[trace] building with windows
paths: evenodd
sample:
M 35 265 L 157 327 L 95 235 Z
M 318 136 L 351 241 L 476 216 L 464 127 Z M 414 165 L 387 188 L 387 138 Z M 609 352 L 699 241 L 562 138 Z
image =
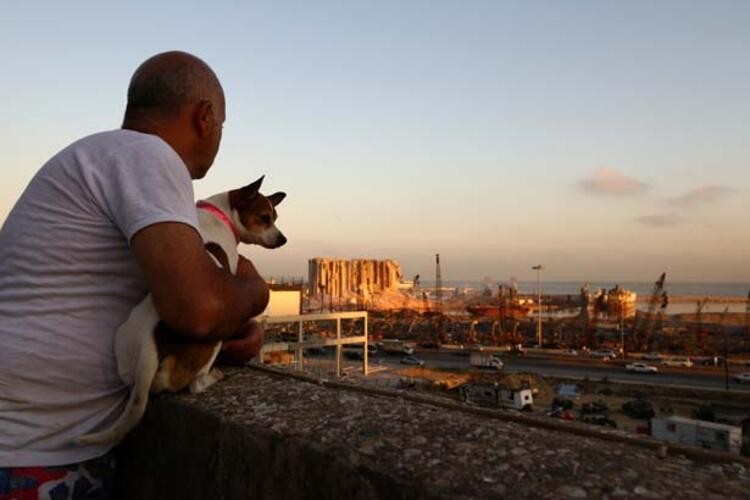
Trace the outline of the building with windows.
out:
M 688 445 L 739 454 L 742 446 L 742 428 L 723 424 L 691 419 L 675 416 L 663 418 L 652 418 L 651 423 L 651 432 L 654 437 L 671 443 Z

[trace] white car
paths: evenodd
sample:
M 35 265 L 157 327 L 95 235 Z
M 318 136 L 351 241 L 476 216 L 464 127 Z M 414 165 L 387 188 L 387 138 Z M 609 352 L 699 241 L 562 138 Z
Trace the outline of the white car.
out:
M 606 361 L 616 358 L 616 353 L 610 349 L 603 349 L 605 350 L 593 351 L 590 354 L 591 357 L 600 359 Z
M 658 368 L 654 366 L 643 363 L 636 363 L 638 362 L 626 365 L 626 370 L 631 372 L 642 373 L 658 373 Z
M 746 383 L 750 383 L 750 372 L 742 372 L 744 373 L 735 374 L 734 379 L 736 382 L 741 384 Z
M 682 358 L 678 357 L 676 358 L 667 359 L 662 362 L 665 366 L 678 367 L 683 367 L 690 368 L 693 366 L 693 362 L 688 358 Z
M 403 364 L 409 365 L 424 366 L 424 361 L 414 356 L 406 356 L 401 359 L 400 363 Z
M 663 359 L 661 355 L 657 352 L 649 352 L 651 353 L 644 354 L 641 359 L 648 361 L 660 361 Z

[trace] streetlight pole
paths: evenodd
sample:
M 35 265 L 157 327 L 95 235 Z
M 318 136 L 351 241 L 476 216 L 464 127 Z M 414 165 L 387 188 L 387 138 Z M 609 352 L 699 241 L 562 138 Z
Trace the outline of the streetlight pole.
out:
M 540 349 L 542 346 L 542 315 L 541 292 L 541 288 L 540 279 L 541 271 L 545 268 L 540 264 L 539 264 L 532 267 L 532 270 L 537 270 L 537 306 L 538 310 L 537 331 L 537 345 Z

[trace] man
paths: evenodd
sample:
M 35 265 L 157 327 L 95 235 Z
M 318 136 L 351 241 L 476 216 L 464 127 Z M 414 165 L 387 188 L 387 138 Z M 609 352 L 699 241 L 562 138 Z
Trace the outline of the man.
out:
M 251 263 L 241 258 L 236 276 L 229 276 L 216 267 L 204 249 L 199 233 L 191 180 L 203 178 L 211 166 L 219 148 L 225 116 L 224 92 L 214 72 L 200 59 L 182 52 L 167 52 L 148 59 L 135 71 L 128 89 L 128 100 L 122 129 L 96 134 L 75 142 L 48 161 L 32 180 L 0 229 L 0 498 L 52 498 L 72 492 L 90 498 L 106 497 L 111 481 L 112 464 L 107 446 L 74 446 L 71 438 L 111 425 L 124 406 L 128 390 L 118 378 L 113 349 L 114 331 L 149 290 L 161 318 L 177 332 L 194 339 L 227 339 L 224 356 L 238 363 L 255 356 L 262 342 L 262 333 L 249 319 L 263 312 L 268 300 L 268 288 Z

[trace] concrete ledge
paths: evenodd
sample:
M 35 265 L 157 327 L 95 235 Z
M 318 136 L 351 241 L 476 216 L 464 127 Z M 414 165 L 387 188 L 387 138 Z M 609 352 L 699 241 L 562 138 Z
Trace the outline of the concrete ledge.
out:
M 118 449 L 118 499 L 358 498 L 514 498 L 617 497 L 746 498 L 750 487 L 750 473 L 741 459 L 718 463 L 703 455 L 701 462 L 681 456 L 660 458 L 650 445 L 631 443 L 617 436 L 605 442 L 577 430 L 551 428 L 549 420 L 531 421 L 525 415 L 474 408 L 465 411 L 437 401 L 415 399 L 413 394 L 395 392 L 374 394 L 335 383 L 336 387 L 253 369 L 229 370 L 228 378 L 200 396 L 182 395 L 154 398 L 143 422 Z
M 330 498 L 333 491 L 335 498 L 375 498 L 388 491 L 398 491 L 400 485 L 388 478 L 359 472 L 347 455 L 339 456 L 332 450 L 280 436 L 269 429 L 253 429 L 225 422 L 219 418 L 176 401 L 162 399 L 155 402 L 143 424 L 118 450 L 118 499 L 135 499 L 300 498 L 301 494 L 309 498 Z M 406 494 L 403 498 L 415 498 Z

